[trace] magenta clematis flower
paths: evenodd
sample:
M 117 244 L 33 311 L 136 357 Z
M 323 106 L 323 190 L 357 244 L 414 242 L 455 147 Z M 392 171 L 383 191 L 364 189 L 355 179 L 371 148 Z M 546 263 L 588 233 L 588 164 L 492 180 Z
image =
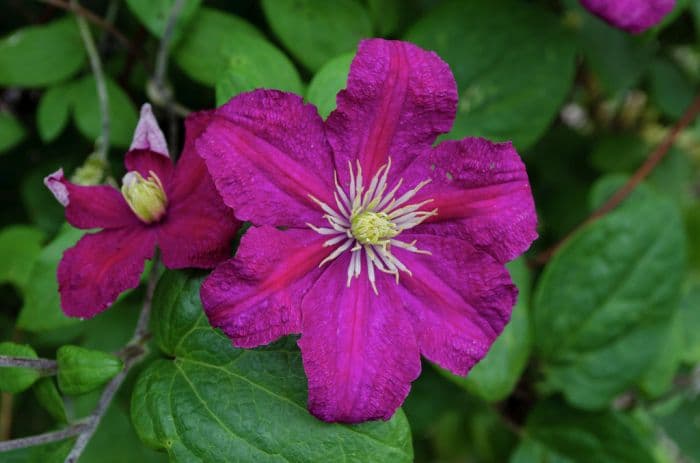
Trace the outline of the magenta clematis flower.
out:
M 218 194 L 202 160 L 195 152 L 193 143 L 208 121 L 208 115 L 193 114 L 186 120 L 186 139 L 182 156 L 175 167 L 169 157 L 166 142 L 149 105 L 144 104 L 129 152 L 125 155 L 125 164 L 128 171 L 124 177 L 121 192 L 110 186 L 80 186 L 66 180 L 61 169 L 45 178 L 44 182 L 65 209 L 67 221 L 77 228 L 86 229 L 103 228 L 98 232 L 85 235 L 76 245 L 65 252 L 58 268 L 57 274 L 63 311 L 70 316 L 91 317 L 107 308 L 123 291 L 138 286 L 145 260 L 152 258 L 156 244 L 160 248 L 164 265 L 171 269 L 188 267 L 211 268 L 230 256 L 230 243 L 239 225 Z
M 604 20 L 613 26 L 627 31 L 633 33 L 640 33 L 659 23 L 666 15 L 672 11 L 675 5 L 675 0 L 580 0 L 581 4 L 592 13 Z
M 218 266 L 202 285 L 201 298 L 210 322 L 228 335 L 237 347 L 255 347 L 292 333 L 302 333 L 299 342 L 309 390 L 308 406 L 314 415 L 326 421 L 357 422 L 373 419 L 389 419 L 406 397 L 421 368 L 420 354 L 457 374 L 466 374 L 485 354 L 508 321 L 517 293 L 503 264 L 525 251 L 536 237 L 536 216 L 525 167 L 511 144 L 472 138 L 433 145 L 437 136 L 450 130 L 457 107 L 456 84 L 448 65 L 436 55 L 403 41 L 363 40 L 351 67 L 346 89 L 337 94 L 338 107 L 324 123 L 315 107 L 288 93 L 261 89 L 238 96 L 214 112 L 195 144 L 226 204 L 234 208 L 237 218 L 254 223 L 242 239 L 236 257 Z

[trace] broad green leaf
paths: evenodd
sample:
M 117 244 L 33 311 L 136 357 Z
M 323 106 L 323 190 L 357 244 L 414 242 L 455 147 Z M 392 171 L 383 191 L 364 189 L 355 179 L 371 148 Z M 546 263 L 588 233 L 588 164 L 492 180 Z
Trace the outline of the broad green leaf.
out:
M 449 138 L 459 139 L 468 136 L 482 136 L 498 140 L 513 140 L 518 149 L 525 149 L 536 141 L 555 117 L 572 84 L 574 73 L 575 40 L 560 24 L 558 18 L 532 4 L 516 0 L 465 0 L 445 2 L 422 19 L 407 33 L 406 39 L 430 50 L 434 50 L 449 63 L 456 78 L 460 97 L 456 121 Z
M 19 288 L 24 288 L 26 282 L 35 259 L 41 250 L 41 243 L 44 238 L 44 233 L 34 227 L 22 225 L 15 225 L 4 228 L 0 232 L 0 255 L 2 258 L 0 261 L 0 282 L 9 282 L 15 285 Z
M 700 285 L 694 284 L 684 295 L 679 310 L 680 328 L 682 340 L 681 358 L 683 362 L 690 364 L 695 364 L 700 362 Z
M 48 413 L 59 423 L 65 423 L 68 421 L 63 400 L 60 395 L 52 378 L 43 378 L 36 382 L 33 388 L 37 400 Z
M 367 0 L 367 5 L 369 14 L 374 25 L 374 28 L 378 36 L 386 36 L 393 33 L 398 29 L 400 21 L 402 7 L 405 6 L 401 0 Z
M 42 140 L 47 143 L 52 141 L 58 137 L 63 131 L 68 123 L 73 99 L 72 93 L 73 83 L 50 87 L 41 97 L 37 111 L 37 126 L 39 134 Z
M 351 63 L 354 57 L 355 53 L 348 53 L 332 59 L 324 65 L 314 76 L 309 84 L 306 95 L 306 99 L 317 107 L 319 114 L 325 119 L 336 107 L 336 95 L 341 89 L 345 88 Z
M 137 0 L 127 0 L 127 5 L 130 10 L 151 33 L 157 37 L 162 38 L 165 31 L 166 25 L 171 11 L 176 0 L 151 0 L 147 1 Z M 186 0 L 178 15 L 173 34 L 172 43 L 175 43 L 180 37 L 184 28 L 188 23 L 199 8 L 202 0 Z
M 263 86 L 280 86 L 286 89 L 301 88 L 301 83 L 296 70 L 287 57 L 279 50 L 267 41 L 263 35 L 253 26 L 236 16 L 213 9 L 202 7 L 186 29 L 187 40 L 183 40 L 174 51 L 174 57 L 177 63 L 189 77 L 205 85 L 214 86 L 229 73 L 237 69 L 245 71 L 241 81 L 231 84 L 235 89 L 246 88 L 250 85 Z M 263 62 L 267 67 L 267 73 L 262 66 Z M 230 80 L 236 78 L 229 75 Z
M 591 164 L 602 172 L 627 172 L 631 171 L 637 167 L 645 160 L 650 148 L 638 135 L 627 133 L 617 133 L 613 135 L 602 136 L 597 142 L 591 156 Z
M 664 338 L 665 330 L 678 305 L 681 279 L 685 262 L 685 238 L 679 214 L 673 203 L 649 191 L 629 200 L 618 209 L 581 230 L 558 251 L 543 272 L 533 299 L 534 337 L 536 347 L 542 362 L 548 388 L 563 392 L 570 403 L 582 408 L 603 408 L 617 394 L 634 384 L 654 360 Z
M 16 118 L 11 114 L 4 111 L 0 111 L 0 154 L 11 149 L 21 142 L 26 137 L 26 132 L 24 128 Z
M 652 59 L 654 48 L 649 42 L 608 25 L 599 19 L 579 8 L 582 22 L 578 37 L 580 46 L 589 65 L 605 93 L 610 96 L 619 96 L 626 90 L 636 85 L 642 77 Z
M 530 438 L 544 446 L 547 453 L 552 452 L 559 458 L 551 460 L 522 459 L 516 463 L 539 463 L 543 461 L 562 463 L 568 462 L 577 463 L 619 463 L 623 462 L 646 463 L 656 463 L 653 454 L 654 436 L 650 431 L 632 418 L 621 413 L 607 411 L 594 413 L 582 411 L 566 407 L 563 403 L 549 401 L 538 405 L 528 417 L 525 432 Z
M 268 42 L 255 38 L 243 49 L 240 43 L 233 43 L 222 46 L 222 52 L 227 64 L 220 78 L 216 84 L 216 96 L 217 106 L 225 103 L 232 97 L 240 93 L 253 90 L 257 88 L 271 88 L 296 93 L 302 93 L 302 85 L 299 75 L 290 61 L 281 52 Z
M 58 376 L 58 385 L 62 392 L 69 395 L 80 395 L 97 389 L 119 373 L 124 367 L 122 360 L 114 355 L 104 352 L 71 345 L 64 345 L 57 350 Z
M 110 144 L 115 147 L 126 148 L 130 145 L 137 122 L 138 114 L 128 95 L 111 79 L 106 78 L 110 124 Z M 74 117 L 75 123 L 82 134 L 93 142 L 101 135 L 101 113 L 95 80 L 93 76 L 89 75 L 77 82 L 72 92 Z
M 0 391 L 14 393 L 22 392 L 32 386 L 36 380 L 40 379 L 40 372 L 35 369 L 20 367 L 0 367 Z M 0 345 L 0 355 L 25 358 L 37 358 L 37 354 L 31 346 L 17 344 L 10 342 L 2 342 Z
M 75 19 L 71 16 L 67 16 L 44 25 L 27 27 L 16 31 L 0 40 L 0 86 L 40 87 L 63 81 L 81 69 L 85 60 L 85 55 L 82 43 Z
M 262 0 L 262 6 L 271 29 L 293 56 L 310 70 L 315 71 L 332 58 L 346 52 L 351 52 L 356 48 L 359 41 L 372 35 L 372 28 L 368 13 L 362 5 L 355 0 L 338 0 L 331 2 L 320 2 L 312 0 Z
M 557 454 L 545 445 L 529 438 L 525 438 L 520 443 L 509 459 L 509 463 L 574 463 L 574 461 L 572 460 Z
M 17 324 L 19 328 L 29 331 L 36 332 L 49 330 L 74 324 L 78 319 L 66 317 L 61 311 L 56 276 L 58 264 L 64 251 L 75 244 L 84 232 L 65 225 L 59 235 L 40 252 L 32 267 L 27 281 L 31 282 L 24 294 L 24 304 L 18 318 Z
M 325 423 L 313 417 L 306 409 L 306 383 L 299 352 L 291 338 L 256 350 L 235 349 L 223 334 L 210 328 L 199 301 L 199 288 L 203 278 L 198 274 L 168 271 L 160 280 L 154 297 L 153 330 L 156 343 L 170 359 L 155 361 L 140 375 L 132 397 L 132 421 L 142 440 L 153 447 L 166 450 L 173 462 L 200 460 L 210 462 L 239 461 L 334 461 L 340 457 L 350 461 L 412 461 L 412 451 L 409 427 L 401 410 L 389 422 L 372 422 L 354 426 Z
M 660 397 L 672 388 L 675 375 L 680 365 L 684 347 L 683 342 L 682 322 L 681 317 L 680 310 L 675 310 L 672 318 L 666 324 L 661 326 L 660 343 L 658 350 L 643 374 L 638 383 L 640 390 L 650 397 Z
M 662 59 L 656 59 L 651 66 L 650 79 L 651 87 L 650 95 L 657 107 L 659 107 L 663 113 L 671 118 L 676 119 L 680 118 L 685 111 L 690 105 L 696 92 L 696 88 L 690 80 L 683 74 L 681 70 L 668 60 Z
M 505 399 L 514 389 L 526 365 L 531 347 L 528 312 L 530 288 L 530 275 L 523 259 L 519 259 L 508 266 L 514 282 L 519 290 L 518 302 L 514 308 L 510 322 L 488 352 L 487 356 L 472 369 L 466 377 L 460 377 L 442 369 L 439 370 L 453 381 L 480 397 L 490 402 L 495 402 Z
M 661 426 L 665 434 L 680 450 L 680 455 L 688 459 L 679 459 L 675 461 L 688 461 L 696 462 L 700 461 L 700 440 L 697 435 L 700 435 L 700 396 L 692 395 L 685 397 L 678 395 L 677 399 L 673 399 L 674 404 L 670 407 L 657 407 L 653 412 L 654 418 L 657 424 Z

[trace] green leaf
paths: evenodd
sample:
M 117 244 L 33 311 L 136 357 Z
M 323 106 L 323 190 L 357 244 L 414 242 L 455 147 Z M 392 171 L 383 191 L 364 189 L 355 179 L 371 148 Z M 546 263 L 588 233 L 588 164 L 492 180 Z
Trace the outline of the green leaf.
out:
M 510 458 L 509 463 L 574 463 L 574 461 L 572 460 L 557 454 L 554 451 L 543 444 L 529 438 L 525 438 L 520 443 Z
M 340 456 L 353 461 L 380 461 L 403 462 L 412 461 L 410 431 L 405 417 L 400 410 L 389 422 L 373 422 L 353 426 L 325 423 L 313 417 L 306 409 L 306 383 L 299 352 L 290 338 L 269 346 L 253 350 L 235 349 L 224 335 L 210 327 L 200 304 L 199 289 L 203 278 L 200 273 L 166 272 L 159 282 L 154 298 L 153 329 L 155 340 L 162 351 L 172 359 L 155 361 L 140 376 L 132 397 L 132 421 L 142 440 L 155 448 L 167 450 L 172 461 L 334 461 Z
M 525 149 L 538 139 L 555 117 L 572 84 L 574 73 L 575 40 L 560 24 L 558 19 L 535 5 L 516 0 L 471 0 L 467 1 L 450 1 L 440 6 L 419 21 L 407 34 L 406 39 L 430 50 L 434 50 L 449 63 L 457 81 L 460 96 L 456 121 L 449 138 L 459 139 L 468 136 L 482 136 L 498 140 L 513 140 L 518 149 Z
M 632 418 L 623 414 L 609 411 L 593 413 L 572 409 L 558 402 L 550 401 L 538 405 L 528 417 L 525 431 L 528 436 L 545 447 L 545 453 L 554 452 L 558 459 L 549 460 L 539 459 L 528 459 L 516 460 L 517 463 L 553 462 L 596 463 L 618 463 L 623 462 L 646 463 L 656 463 L 653 454 L 654 435 L 646 428 Z
M 334 58 L 325 64 L 313 77 L 308 87 L 306 95 L 306 99 L 317 107 L 319 114 L 325 119 L 336 107 L 336 95 L 341 89 L 345 89 L 351 63 L 356 53 L 352 52 Z
M 21 392 L 32 386 L 36 380 L 40 378 L 40 372 L 35 369 L 19 367 L 0 367 L 0 391 L 15 393 Z M 34 359 L 38 357 L 32 346 L 17 344 L 10 342 L 2 342 L 0 345 L 0 355 Z
M 398 29 L 401 17 L 402 4 L 401 0 L 368 0 L 367 5 L 371 19 L 378 36 L 386 36 L 393 33 Z
M 4 111 L 0 111 L 0 153 L 7 151 L 19 144 L 24 139 L 26 135 L 25 129 L 13 115 Z
M 5 228 L 0 231 L 0 256 L 2 256 L 2 260 L 0 260 L 0 282 L 9 282 L 21 289 L 25 286 L 32 266 L 41 249 L 41 243 L 44 238 L 44 233 L 34 227 L 22 225 L 14 225 Z
M 289 60 L 281 52 L 268 42 L 255 38 L 244 49 L 240 43 L 232 43 L 222 46 L 222 53 L 225 58 L 227 65 L 216 85 L 216 97 L 217 105 L 221 105 L 237 94 L 259 88 L 272 88 L 295 93 L 302 93 L 302 83 L 297 71 Z
M 534 338 L 546 378 L 545 386 L 551 390 L 562 391 L 570 403 L 582 408 L 603 408 L 617 394 L 622 392 L 640 378 L 650 363 L 655 359 L 665 335 L 665 330 L 678 305 L 681 279 L 685 263 L 685 238 L 679 213 L 673 203 L 649 191 L 629 199 L 618 209 L 581 230 L 560 249 L 543 272 L 533 299 Z
M 128 95 L 114 82 L 110 78 L 106 77 L 110 123 L 110 145 L 121 148 L 127 148 L 131 143 L 138 116 L 137 112 Z M 95 80 L 93 76 L 89 75 L 77 82 L 72 92 L 73 98 L 74 120 L 81 133 L 91 141 L 96 140 L 101 134 L 101 113 Z
M 127 5 L 130 10 L 152 34 L 162 39 L 166 25 L 170 13 L 176 0 L 152 0 L 148 1 L 136 0 L 127 0 Z M 186 0 L 178 15 L 174 28 L 172 40 L 174 44 L 181 35 L 185 27 L 192 18 L 199 8 L 202 0 Z
M 57 350 L 58 375 L 58 385 L 62 392 L 69 395 L 80 395 L 97 389 L 119 373 L 124 367 L 122 360 L 114 355 L 104 352 L 71 345 L 64 345 Z
M 691 103 L 695 94 L 695 87 L 691 81 L 683 74 L 681 70 L 668 60 L 664 59 L 656 59 L 651 66 L 650 79 L 650 95 L 656 105 L 662 110 L 664 114 L 674 119 L 680 118 Z
M 300 88 L 301 84 L 296 69 L 282 52 L 268 42 L 258 30 L 244 20 L 233 15 L 209 8 L 201 8 L 186 29 L 187 40 L 183 40 L 174 51 L 174 58 L 183 71 L 193 79 L 205 85 L 214 86 L 228 74 L 228 78 L 233 80 L 232 87 L 236 90 L 254 84 L 259 86 L 280 85 L 285 88 Z M 243 82 L 236 82 L 235 77 L 229 74 L 237 69 L 243 70 L 245 75 L 241 78 Z M 261 63 L 267 64 L 269 72 L 265 73 Z M 224 98 L 226 88 L 222 88 L 220 98 Z
M 71 16 L 67 16 L 44 25 L 27 27 L 16 31 L 0 40 L 0 86 L 40 87 L 63 81 L 73 75 L 82 68 L 85 58 L 83 46 L 75 19 Z
M 602 136 L 597 142 L 591 156 L 591 163 L 598 169 L 603 172 L 626 172 L 631 171 L 640 165 L 646 158 L 650 148 L 640 137 L 634 134 L 626 133 L 617 133 L 613 135 Z
M 446 377 L 487 401 L 496 402 L 505 399 L 514 389 L 526 365 L 531 347 L 528 312 L 530 287 L 530 275 L 523 259 L 519 259 L 508 265 L 513 280 L 519 290 L 518 302 L 513 309 L 512 317 L 509 323 L 489 351 L 486 357 L 473 368 L 466 377 L 460 377 L 440 368 L 440 370 Z
M 682 338 L 681 360 L 689 364 L 695 364 L 700 362 L 700 309 L 700 285 L 696 284 L 687 290 L 680 305 L 679 314 L 680 333 Z
M 61 441 L 43 445 L 24 448 L 8 452 L 2 454 L 2 463 L 63 463 L 73 446 L 73 439 L 69 440 Z
M 60 395 L 52 378 L 43 378 L 36 382 L 33 389 L 37 400 L 42 406 L 54 419 L 60 423 L 65 423 L 68 421 L 63 400 Z
M 660 344 L 655 356 L 653 356 L 649 364 L 638 382 L 639 387 L 648 397 L 660 397 L 672 388 L 675 375 L 680 365 L 683 352 L 683 335 L 681 323 L 680 311 L 675 309 L 672 318 L 664 325 L 660 325 Z
M 312 0 L 262 0 L 262 6 L 271 29 L 293 56 L 310 70 L 315 71 L 332 58 L 346 52 L 353 51 L 361 39 L 372 35 L 370 18 L 364 7 L 355 0 L 338 0 L 331 2 L 320 2 Z
M 680 450 L 681 455 L 689 459 L 683 459 L 679 458 L 675 461 L 691 461 L 695 462 L 700 461 L 700 441 L 697 436 L 700 435 L 700 396 L 692 395 L 687 397 L 679 396 L 673 400 L 673 406 L 669 408 L 665 407 L 657 407 L 653 412 L 656 423 L 662 427 L 665 434 Z
M 68 83 L 51 87 L 42 95 L 37 112 L 37 126 L 40 137 L 46 143 L 50 142 L 57 138 L 63 131 L 68 123 L 73 99 L 72 91 L 74 87 L 74 83 Z
M 28 331 L 37 332 L 49 330 L 74 324 L 79 320 L 65 316 L 61 310 L 56 275 L 58 264 L 64 251 L 75 244 L 84 232 L 65 225 L 59 235 L 40 252 L 30 271 L 27 281 L 32 282 L 24 293 L 24 304 L 20 312 L 17 323 L 18 327 Z

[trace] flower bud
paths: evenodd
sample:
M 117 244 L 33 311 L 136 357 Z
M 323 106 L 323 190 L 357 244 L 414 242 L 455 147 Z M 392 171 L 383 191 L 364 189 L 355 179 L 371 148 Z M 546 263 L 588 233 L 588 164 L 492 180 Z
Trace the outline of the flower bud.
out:
M 153 171 L 149 171 L 149 176 L 145 179 L 139 172 L 133 171 L 129 171 L 123 178 L 121 191 L 126 201 L 131 209 L 140 220 L 146 223 L 152 223 L 161 219 L 165 214 L 167 206 L 167 198 L 161 180 Z

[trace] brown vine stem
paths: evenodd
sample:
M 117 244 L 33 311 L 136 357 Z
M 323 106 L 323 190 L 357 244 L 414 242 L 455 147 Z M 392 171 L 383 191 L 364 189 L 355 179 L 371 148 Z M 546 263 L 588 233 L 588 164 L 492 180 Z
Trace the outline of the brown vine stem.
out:
M 38 370 L 44 375 L 55 375 L 57 370 L 57 365 L 55 360 L 40 358 L 29 358 L 0 355 L 0 367 L 15 367 L 30 368 Z
M 39 1 L 64 10 L 72 12 L 111 34 L 123 45 L 128 48 L 132 48 L 131 43 L 127 37 L 117 29 L 113 25 L 91 11 L 78 4 L 77 5 L 63 0 L 39 0 Z
M 540 265 L 546 264 L 561 246 L 582 228 L 602 217 L 613 210 L 629 196 L 634 190 L 654 169 L 667 154 L 676 141 L 679 135 L 687 126 L 693 122 L 700 112 L 700 95 L 697 95 L 680 119 L 674 125 L 662 141 L 649 155 L 645 161 L 634 173 L 624 185 L 619 189 L 601 206 L 592 213 L 580 224 L 554 245 L 535 257 L 534 263 Z

